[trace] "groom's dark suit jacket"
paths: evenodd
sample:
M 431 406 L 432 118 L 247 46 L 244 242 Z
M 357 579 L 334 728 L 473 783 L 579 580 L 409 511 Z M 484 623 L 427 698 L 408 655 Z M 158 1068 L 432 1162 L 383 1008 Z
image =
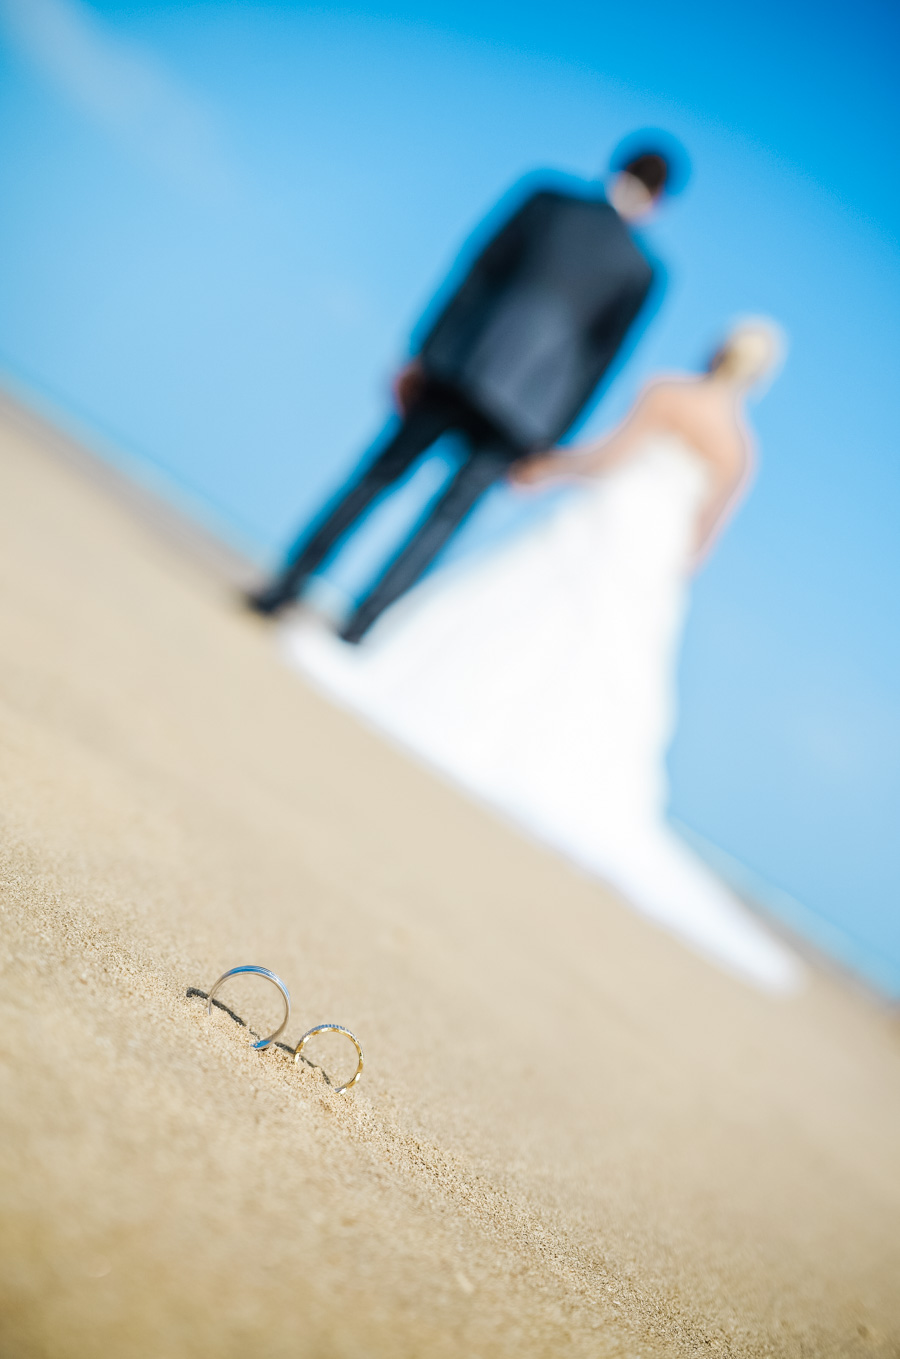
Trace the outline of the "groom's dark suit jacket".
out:
M 577 417 L 616 355 L 650 292 L 655 272 L 620 216 L 603 198 L 545 189 L 532 194 L 487 244 L 425 338 L 419 353 L 426 373 L 454 390 L 522 450 L 552 446 Z

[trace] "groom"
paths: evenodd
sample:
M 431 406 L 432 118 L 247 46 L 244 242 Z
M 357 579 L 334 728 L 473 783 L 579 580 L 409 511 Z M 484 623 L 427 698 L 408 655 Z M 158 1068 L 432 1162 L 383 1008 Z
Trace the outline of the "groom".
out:
M 396 433 L 301 536 L 280 573 L 266 587 L 247 596 L 247 604 L 261 614 L 273 615 L 295 599 L 308 578 L 329 556 L 372 502 L 400 479 L 431 445 L 451 430 L 464 436 L 468 455 L 429 513 L 359 604 L 339 635 L 357 644 L 380 614 L 417 581 L 485 492 L 521 458 L 553 446 L 581 412 L 617 354 L 648 297 L 656 274 L 630 229 L 650 213 L 671 186 L 671 155 L 650 145 L 614 159 L 608 199 L 593 185 L 533 192 L 486 244 L 437 318 L 414 357 L 395 378 L 395 394 L 402 421 Z

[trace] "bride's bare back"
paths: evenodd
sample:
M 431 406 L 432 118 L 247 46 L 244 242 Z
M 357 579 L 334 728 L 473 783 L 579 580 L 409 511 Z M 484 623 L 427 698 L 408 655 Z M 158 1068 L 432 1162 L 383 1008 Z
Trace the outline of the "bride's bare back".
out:
M 512 478 L 519 484 L 539 484 L 562 478 L 594 478 L 605 474 L 638 452 L 653 435 L 676 435 L 706 463 L 710 474 L 708 494 L 697 523 L 696 561 L 701 560 L 749 487 L 754 461 L 754 443 L 744 415 L 744 400 L 748 388 L 769 369 L 777 356 L 777 339 L 773 328 L 751 322 L 735 332 L 716 354 L 709 371 L 701 376 L 677 375 L 655 380 L 644 389 L 624 422 L 608 436 L 581 446 L 527 460 L 516 467 Z

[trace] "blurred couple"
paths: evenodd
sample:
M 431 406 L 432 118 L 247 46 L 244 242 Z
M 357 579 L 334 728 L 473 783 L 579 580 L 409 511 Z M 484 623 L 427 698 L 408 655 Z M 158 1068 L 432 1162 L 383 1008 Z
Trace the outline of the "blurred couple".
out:
M 661 280 L 633 226 L 661 203 L 675 177 L 670 148 L 644 144 L 619 155 L 607 197 L 596 186 L 544 188 L 530 195 L 480 251 L 396 383 L 402 422 L 391 440 L 297 544 L 280 576 L 249 600 L 262 613 L 279 612 L 334 550 L 368 506 L 448 430 L 465 436 L 466 458 L 424 521 L 336 635 L 309 616 L 284 631 L 289 656 L 311 679 L 476 795 L 613 886 L 642 911 L 727 968 L 773 991 L 792 990 L 800 975 L 796 961 L 689 851 L 667 826 L 665 756 L 675 723 L 674 679 L 691 571 L 700 562 L 748 486 L 753 446 L 743 409 L 747 393 L 771 372 L 779 356 L 779 333 L 771 322 L 747 321 L 727 335 L 703 374 L 670 376 L 648 385 L 621 426 L 606 437 L 564 450 L 555 447 L 614 363 Z M 415 584 L 487 488 L 502 478 L 532 488 L 567 480 L 575 489 L 546 520 L 485 557 Z

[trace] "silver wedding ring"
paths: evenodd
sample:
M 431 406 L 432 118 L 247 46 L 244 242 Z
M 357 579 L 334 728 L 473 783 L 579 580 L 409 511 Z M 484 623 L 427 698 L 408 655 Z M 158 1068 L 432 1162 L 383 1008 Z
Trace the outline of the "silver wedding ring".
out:
M 215 982 L 208 995 L 208 1015 L 211 1016 L 214 996 L 219 988 L 228 978 L 240 974 L 255 974 L 263 977 L 275 985 L 281 994 L 284 1004 L 284 1016 L 280 1025 L 268 1036 L 253 1043 L 253 1049 L 263 1050 L 282 1034 L 288 1023 L 291 1011 L 291 1001 L 287 987 L 280 977 L 269 969 L 256 965 L 243 965 L 231 969 L 225 973 Z

